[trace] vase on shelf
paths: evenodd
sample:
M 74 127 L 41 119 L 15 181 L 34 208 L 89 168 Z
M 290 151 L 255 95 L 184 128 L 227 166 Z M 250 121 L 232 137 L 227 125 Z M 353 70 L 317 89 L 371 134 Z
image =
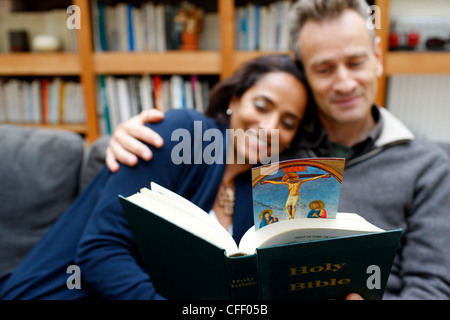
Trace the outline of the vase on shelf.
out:
M 199 37 L 198 33 L 194 33 L 184 32 L 181 35 L 181 41 L 182 43 L 180 47 L 180 50 L 198 50 L 198 41 Z

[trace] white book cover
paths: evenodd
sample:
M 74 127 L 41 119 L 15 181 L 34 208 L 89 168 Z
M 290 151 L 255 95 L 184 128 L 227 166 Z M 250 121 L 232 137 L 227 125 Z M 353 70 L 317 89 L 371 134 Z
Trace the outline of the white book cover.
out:
M 128 24 L 128 8 L 126 3 L 119 3 L 115 6 L 116 12 L 116 16 L 115 23 L 117 24 L 118 38 L 118 51 L 129 51 L 129 47 Z
M 145 45 L 145 38 L 143 22 L 144 22 L 143 16 L 142 9 L 138 7 L 133 7 L 132 10 L 133 27 L 134 37 L 134 41 L 135 51 L 138 52 L 142 52 L 146 50 Z
M 268 49 L 268 32 L 269 26 L 268 19 L 269 19 L 268 15 L 269 15 L 267 6 L 261 6 L 260 9 L 260 22 L 259 43 L 259 50 L 263 51 L 267 51 Z
M 128 120 L 131 116 L 130 95 L 128 90 L 127 81 L 125 78 L 117 78 L 116 81 L 117 88 L 118 102 L 120 118 L 120 122 L 122 122 Z
M 112 76 L 106 76 L 105 81 L 106 84 L 109 113 L 110 119 L 111 131 L 114 131 L 117 126 L 120 122 L 120 116 L 118 100 L 117 94 L 116 79 Z
M 76 93 L 77 100 L 76 101 L 76 113 L 77 117 L 76 119 L 76 123 L 84 123 L 86 120 L 85 110 L 84 97 L 84 92 L 81 83 L 75 83 Z
M 158 52 L 166 51 L 165 22 L 165 11 L 164 4 L 160 3 L 155 6 L 155 22 L 156 30 L 155 28 L 156 42 L 156 46 L 155 51 L 160 51 Z
M 150 2 L 146 2 L 142 8 L 143 12 L 144 26 L 144 32 L 146 43 L 146 51 L 156 50 L 156 26 L 155 7 L 154 3 Z
M 11 79 L 6 82 L 4 86 L 6 105 L 8 117 L 9 122 L 19 122 L 19 118 L 17 105 L 18 103 L 18 98 L 17 100 L 18 94 L 19 80 L 15 79 Z
M 290 50 L 289 49 L 289 29 L 287 17 L 289 11 L 291 6 L 292 6 L 292 1 L 286 0 L 285 0 L 281 2 L 280 28 L 280 35 L 279 50 L 284 51 Z
M 49 105 L 48 116 L 48 122 L 54 124 L 58 123 L 59 121 L 60 105 L 60 97 L 62 81 L 61 78 L 57 77 L 55 78 L 54 78 L 50 85 L 49 96 L 49 102 L 48 107 Z
M 75 84 L 73 81 L 69 81 L 66 83 L 65 98 L 65 106 L 66 106 L 63 112 L 63 116 L 62 118 L 64 123 L 76 123 L 76 119 L 75 110 L 77 101 Z
M 190 80 L 184 80 L 184 90 L 185 104 L 186 108 L 190 109 L 194 109 L 194 101 L 192 85 Z
M 247 3 L 247 27 L 248 37 L 247 50 L 255 50 L 256 48 L 256 43 L 255 38 L 256 34 L 255 25 L 255 6 L 253 3 L 249 3 L 248 5 Z
M 191 85 L 193 90 L 194 96 L 194 105 L 196 110 L 202 113 L 204 112 L 202 89 L 202 88 L 201 84 L 196 75 L 192 75 L 191 78 Z
M 177 75 L 172 75 L 170 78 L 170 90 L 171 104 L 171 108 L 176 109 L 182 109 L 184 106 L 184 94 L 183 79 L 181 76 Z
M 162 100 L 162 106 L 163 112 L 166 112 L 171 109 L 171 102 L 170 85 L 170 81 L 167 79 L 163 79 L 162 82 L 161 86 Z
M 139 81 L 140 93 L 142 105 L 142 110 L 149 110 L 154 108 L 153 98 L 152 91 L 152 83 L 151 76 L 147 74 L 144 74 L 140 79 Z
M 113 6 L 105 6 L 105 23 L 107 42 L 108 46 L 108 50 L 115 51 L 119 51 L 119 34 L 118 27 L 116 19 L 116 8 Z

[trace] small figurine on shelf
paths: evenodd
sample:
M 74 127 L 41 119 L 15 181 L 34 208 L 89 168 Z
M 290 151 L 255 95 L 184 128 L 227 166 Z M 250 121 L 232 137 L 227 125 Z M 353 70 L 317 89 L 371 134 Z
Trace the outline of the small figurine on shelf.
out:
M 198 43 L 199 35 L 201 30 L 203 19 L 203 10 L 194 6 L 194 5 L 187 2 L 182 2 L 178 13 L 175 17 L 175 23 L 179 24 L 182 31 L 181 32 L 181 41 L 180 50 L 198 50 Z

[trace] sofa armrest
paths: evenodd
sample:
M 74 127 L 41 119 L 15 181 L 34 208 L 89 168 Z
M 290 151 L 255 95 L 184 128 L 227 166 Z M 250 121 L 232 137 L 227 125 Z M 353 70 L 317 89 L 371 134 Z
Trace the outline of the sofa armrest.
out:
M 106 147 L 107 149 L 110 139 L 110 135 L 104 135 L 97 139 L 86 151 L 81 170 L 80 179 L 80 192 L 83 190 L 105 165 Z
M 0 152 L 1 156 L 0 179 L 0 277 L 15 268 L 26 254 L 74 200 L 78 194 L 79 186 L 79 178 L 84 151 L 84 141 L 80 135 L 67 131 L 25 127 L 10 125 L 0 125 Z

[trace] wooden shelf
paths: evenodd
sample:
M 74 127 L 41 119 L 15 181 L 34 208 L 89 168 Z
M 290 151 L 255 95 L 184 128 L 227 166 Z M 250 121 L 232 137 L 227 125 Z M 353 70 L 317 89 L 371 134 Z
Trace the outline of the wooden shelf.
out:
M 94 65 L 94 72 L 97 74 L 115 74 L 119 75 L 126 74 L 140 74 L 144 73 L 159 74 L 214 74 L 216 75 L 221 73 L 221 57 L 220 52 L 216 51 L 165 51 L 167 52 L 155 53 L 148 52 L 144 53 L 123 53 L 113 52 L 95 53 L 93 57 Z
M 81 72 L 79 57 L 77 53 L 27 53 L 17 53 L 15 54 L 0 54 L 0 76 L 7 76 L 11 75 L 16 76 L 45 76 L 50 75 L 54 76 L 69 75 L 79 75 Z
M 395 74 L 450 74 L 450 52 L 388 52 L 385 58 L 385 74 L 389 76 Z

